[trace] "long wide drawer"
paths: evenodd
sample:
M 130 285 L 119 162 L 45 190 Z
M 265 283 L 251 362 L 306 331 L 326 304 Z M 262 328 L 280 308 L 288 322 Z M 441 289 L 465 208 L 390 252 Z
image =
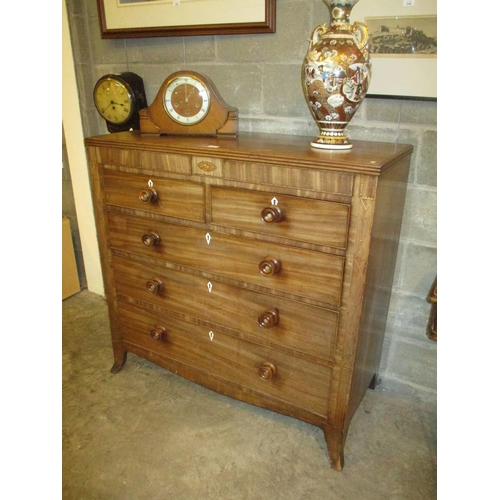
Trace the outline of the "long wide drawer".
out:
M 189 227 L 164 223 L 159 221 L 125 215 L 120 213 L 108 212 L 108 223 L 110 243 L 116 249 L 165 260 L 172 263 L 215 274 L 235 280 L 319 301 L 331 305 L 339 305 L 340 301 L 343 274 L 344 258 L 326 253 L 301 249 L 237 236 L 206 231 Z
M 159 306 L 176 312 L 181 315 L 200 319 L 208 323 L 240 332 L 245 337 L 251 336 L 268 345 L 279 345 L 327 360 L 332 360 L 338 322 L 337 312 L 286 299 L 282 297 L 254 292 L 243 288 L 208 280 L 202 277 L 144 264 L 115 256 L 114 263 L 115 282 L 117 294 Z
M 347 239 L 350 209 L 349 205 L 340 203 L 303 198 L 250 190 L 223 188 L 213 186 L 211 195 L 212 205 L 212 222 L 216 224 L 294 240 L 344 249 L 347 245 Z
M 123 341 L 196 368 L 235 383 L 321 415 L 326 415 L 331 369 L 272 349 L 256 345 L 202 326 L 194 325 L 171 317 L 163 318 L 156 313 L 133 305 L 120 303 L 119 308 L 121 331 Z
M 205 222 L 205 189 L 203 184 L 192 182 L 175 180 L 129 173 L 109 169 L 104 169 L 103 177 L 106 195 L 106 202 L 109 204 L 195 221 Z

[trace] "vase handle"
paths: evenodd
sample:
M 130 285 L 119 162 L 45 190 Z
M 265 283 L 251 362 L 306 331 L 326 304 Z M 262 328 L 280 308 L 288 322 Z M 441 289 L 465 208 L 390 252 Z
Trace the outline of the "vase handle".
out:
M 316 43 L 320 41 L 321 37 L 327 30 L 327 26 L 323 24 L 316 27 L 312 33 L 310 41 L 309 49 L 311 49 Z
M 367 45 L 369 37 L 369 31 L 366 25 L 363 23 L 356 21 L 350 27 L 357 40 L 357 45 L 361 50 Z

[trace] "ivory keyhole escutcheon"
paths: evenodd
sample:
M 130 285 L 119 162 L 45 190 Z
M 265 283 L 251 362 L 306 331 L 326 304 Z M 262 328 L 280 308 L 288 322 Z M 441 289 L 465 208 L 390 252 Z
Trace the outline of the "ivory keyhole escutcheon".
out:
M 261 212 L 261 217 L 262 221 L 268 224 L 271 224 L 279 222 L 283 220 L 283 214 L 278 205 L 278 199 L 274 196 L 271 201 L 271 207 L 265 207 Z

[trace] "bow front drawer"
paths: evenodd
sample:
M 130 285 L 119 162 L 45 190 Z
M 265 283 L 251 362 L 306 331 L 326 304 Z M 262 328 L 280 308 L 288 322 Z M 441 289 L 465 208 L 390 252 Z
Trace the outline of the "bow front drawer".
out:
M 330 368 L 317 364 L 239 339 L 202 326 L 190 324 L 174 318 L 162 316 L 157 313 L 134 306 L 120 303 L 119 307 L 124 341 L 142 349 L 146 349 L 159 355 L 193 367 L 204 372 L 235 383 L 242 387 L 264 393 L 271 397 L 302 407 L 317 414 L 326 415 L 329 388 Z
M 129 297 L 137 301 L 149 303 L 173 311 L 182 317 L 200 318 L 208 324 L 241 332 L 243 336 L 256 338 L 269 345 L 279 345 L 327 360 L 332 360 L 338 322 L 337 312 L 286 299 L 282 297 L 258 293 L 244 288 L 210 280 L 194 275 L 115 257 L 115 281 L 118 295 L 125 299 Z
M 108 212 L 109 237 L 111 246 L 119 250 L 165 260 L 171 263 L 211 273 L 237 281 L 243 284 L 247 283 L 300 297 L 308 298 L 331 305 L 340 305 L 344 258 L 334 255 L 302 249 L 230 235 L 206 231 L 191 227 L 169 224 L 157 221 L 112 212 Z

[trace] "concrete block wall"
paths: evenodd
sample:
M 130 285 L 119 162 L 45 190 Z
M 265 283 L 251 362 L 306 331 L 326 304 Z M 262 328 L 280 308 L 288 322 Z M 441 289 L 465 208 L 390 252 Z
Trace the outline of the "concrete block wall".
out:
M 303 96 L 300 78 L 302 62 L 308 47 L 308 39 L 316 25 L 329 22 L 329 11 L 321 0 L 277 0 L 277 28 L 275 34 L 153 38 L 102 40 L 100 36 L 96 1 L 67 0 L 67 5 L 85 135 L 107 134 L 106 126 L 95 110 L 92 99 L 92 90 L 97 79 L 104 74 L 131 71 L 143 76 L 148 102 L 152 102 L 165 78 L 174 71 L 190 69 L 207 74 L 215 83 L 225 101 L 240 110 L 240 130 L 296 135 L 315 135 L 317 131 Z M 407 143 L 414 146 L 406 205 L 380 375 L 382 389 L 403 391 L 419 397 L 436 398 L 436 358 L 437 344 L 425 337 L 430 306 L 425 300 L 436 274 L 437 238 L 436 234 L 437 162 L 437 103 L 432 101 L 367 98 L 347 130 L 352 139 Z

